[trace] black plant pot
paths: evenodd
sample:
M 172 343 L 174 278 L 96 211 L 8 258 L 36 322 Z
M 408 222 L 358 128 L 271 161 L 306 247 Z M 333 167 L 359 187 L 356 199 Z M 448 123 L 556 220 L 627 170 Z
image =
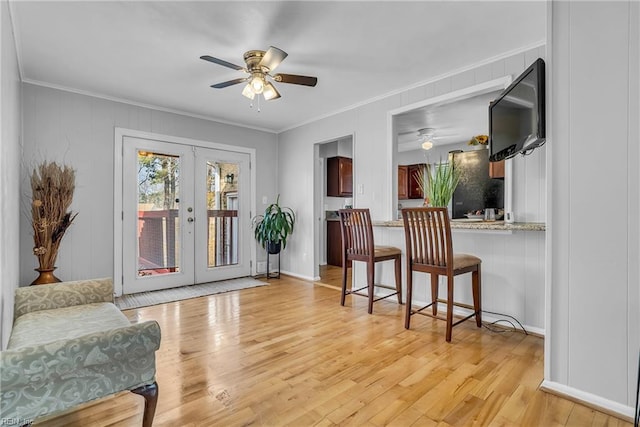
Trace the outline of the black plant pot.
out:
M 267 242 L 267 249 L 268 253 L 273 255 L 276 254 L 280 253 L 281 249 L 281 243 L 280 241 L 276 242 L 272 242 L 271 241 Z

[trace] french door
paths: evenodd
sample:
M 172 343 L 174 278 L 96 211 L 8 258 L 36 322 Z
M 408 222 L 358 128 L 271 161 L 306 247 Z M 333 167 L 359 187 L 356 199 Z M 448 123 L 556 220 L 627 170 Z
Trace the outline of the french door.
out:
M 125 136 L 123 140 L 123 228 L 122 248 L 123 288 L 124 294 L 189 285 L 250 275 L 250 189 L 249 154 Z

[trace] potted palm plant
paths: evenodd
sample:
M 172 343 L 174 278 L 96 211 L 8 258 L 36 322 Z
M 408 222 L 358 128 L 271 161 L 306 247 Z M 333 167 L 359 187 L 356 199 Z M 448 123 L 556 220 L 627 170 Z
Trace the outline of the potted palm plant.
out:
M 446 163 L 441 162 L 433 165 L 433 171 L 431 165 L 427 164 L 422 173 L 416 172 L 416 179 L 421 190 L 425 198 L 425 203 L 433 207 L 447 207 L 459 182 L 461 175 L 461 168 L 457 167 L 452 156 L 450 162 Z
M 277 254 L 286 247 L 287 239 L 293 231 L 295 222 L 295 215 L 292 209 L 287 207 L 281 207 L 279 204 L 279 194 L 276 202 L 271 204 L 265 209 L 264 213 L 253 218 L 252 223 L 256 240 L 267 250 L 269 254 Z

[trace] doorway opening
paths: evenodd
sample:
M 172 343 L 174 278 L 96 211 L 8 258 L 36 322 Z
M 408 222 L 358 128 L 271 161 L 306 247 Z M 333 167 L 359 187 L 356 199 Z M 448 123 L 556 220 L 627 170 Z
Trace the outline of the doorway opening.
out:
M 347 135 L 319 143 L 314 145 L 314 210 L 316 221 L 314 233 L 315 238 L 314 259 L 314 277 L 323 280 L 336 281 L 332 279 L 336 273 L 336 269 L 341 272 L 341 241 L 340 228 L 337 211 L 342 208 L 354 206 L 353 181 L 354 171 L 356 166 L 353 160 L 354 146 L 354 135 Z

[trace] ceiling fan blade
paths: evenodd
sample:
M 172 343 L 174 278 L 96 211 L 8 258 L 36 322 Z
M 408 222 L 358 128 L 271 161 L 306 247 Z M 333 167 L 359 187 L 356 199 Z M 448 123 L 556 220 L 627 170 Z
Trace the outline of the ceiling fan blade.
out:
M 317 83 L 317 77 L 304 76 L 300 75 L 284 74 L 277 74 L 273 76 L 275 81 L 280 82 L 314 87 Z
M 240 66 L 231 63 L 218 58 L 213 57 L 208 55 L 204 55 L 199 58 L 210 62 L 211 62 L 236 70 L 244 70 L 244 68 Z
M 238 78 L 233 80 L 227 81 L 212 85 L 210 86 L 213 88 L 219 89 L 228 87 L 229 86 L 244 82 L 248 80 L 250 78 L 246 77 L 244 78 Z
M 261 60 L 259 65 L 268 68 L 271 72 L 289 55 L 281 49 L 271 46 L 267 51 Z

